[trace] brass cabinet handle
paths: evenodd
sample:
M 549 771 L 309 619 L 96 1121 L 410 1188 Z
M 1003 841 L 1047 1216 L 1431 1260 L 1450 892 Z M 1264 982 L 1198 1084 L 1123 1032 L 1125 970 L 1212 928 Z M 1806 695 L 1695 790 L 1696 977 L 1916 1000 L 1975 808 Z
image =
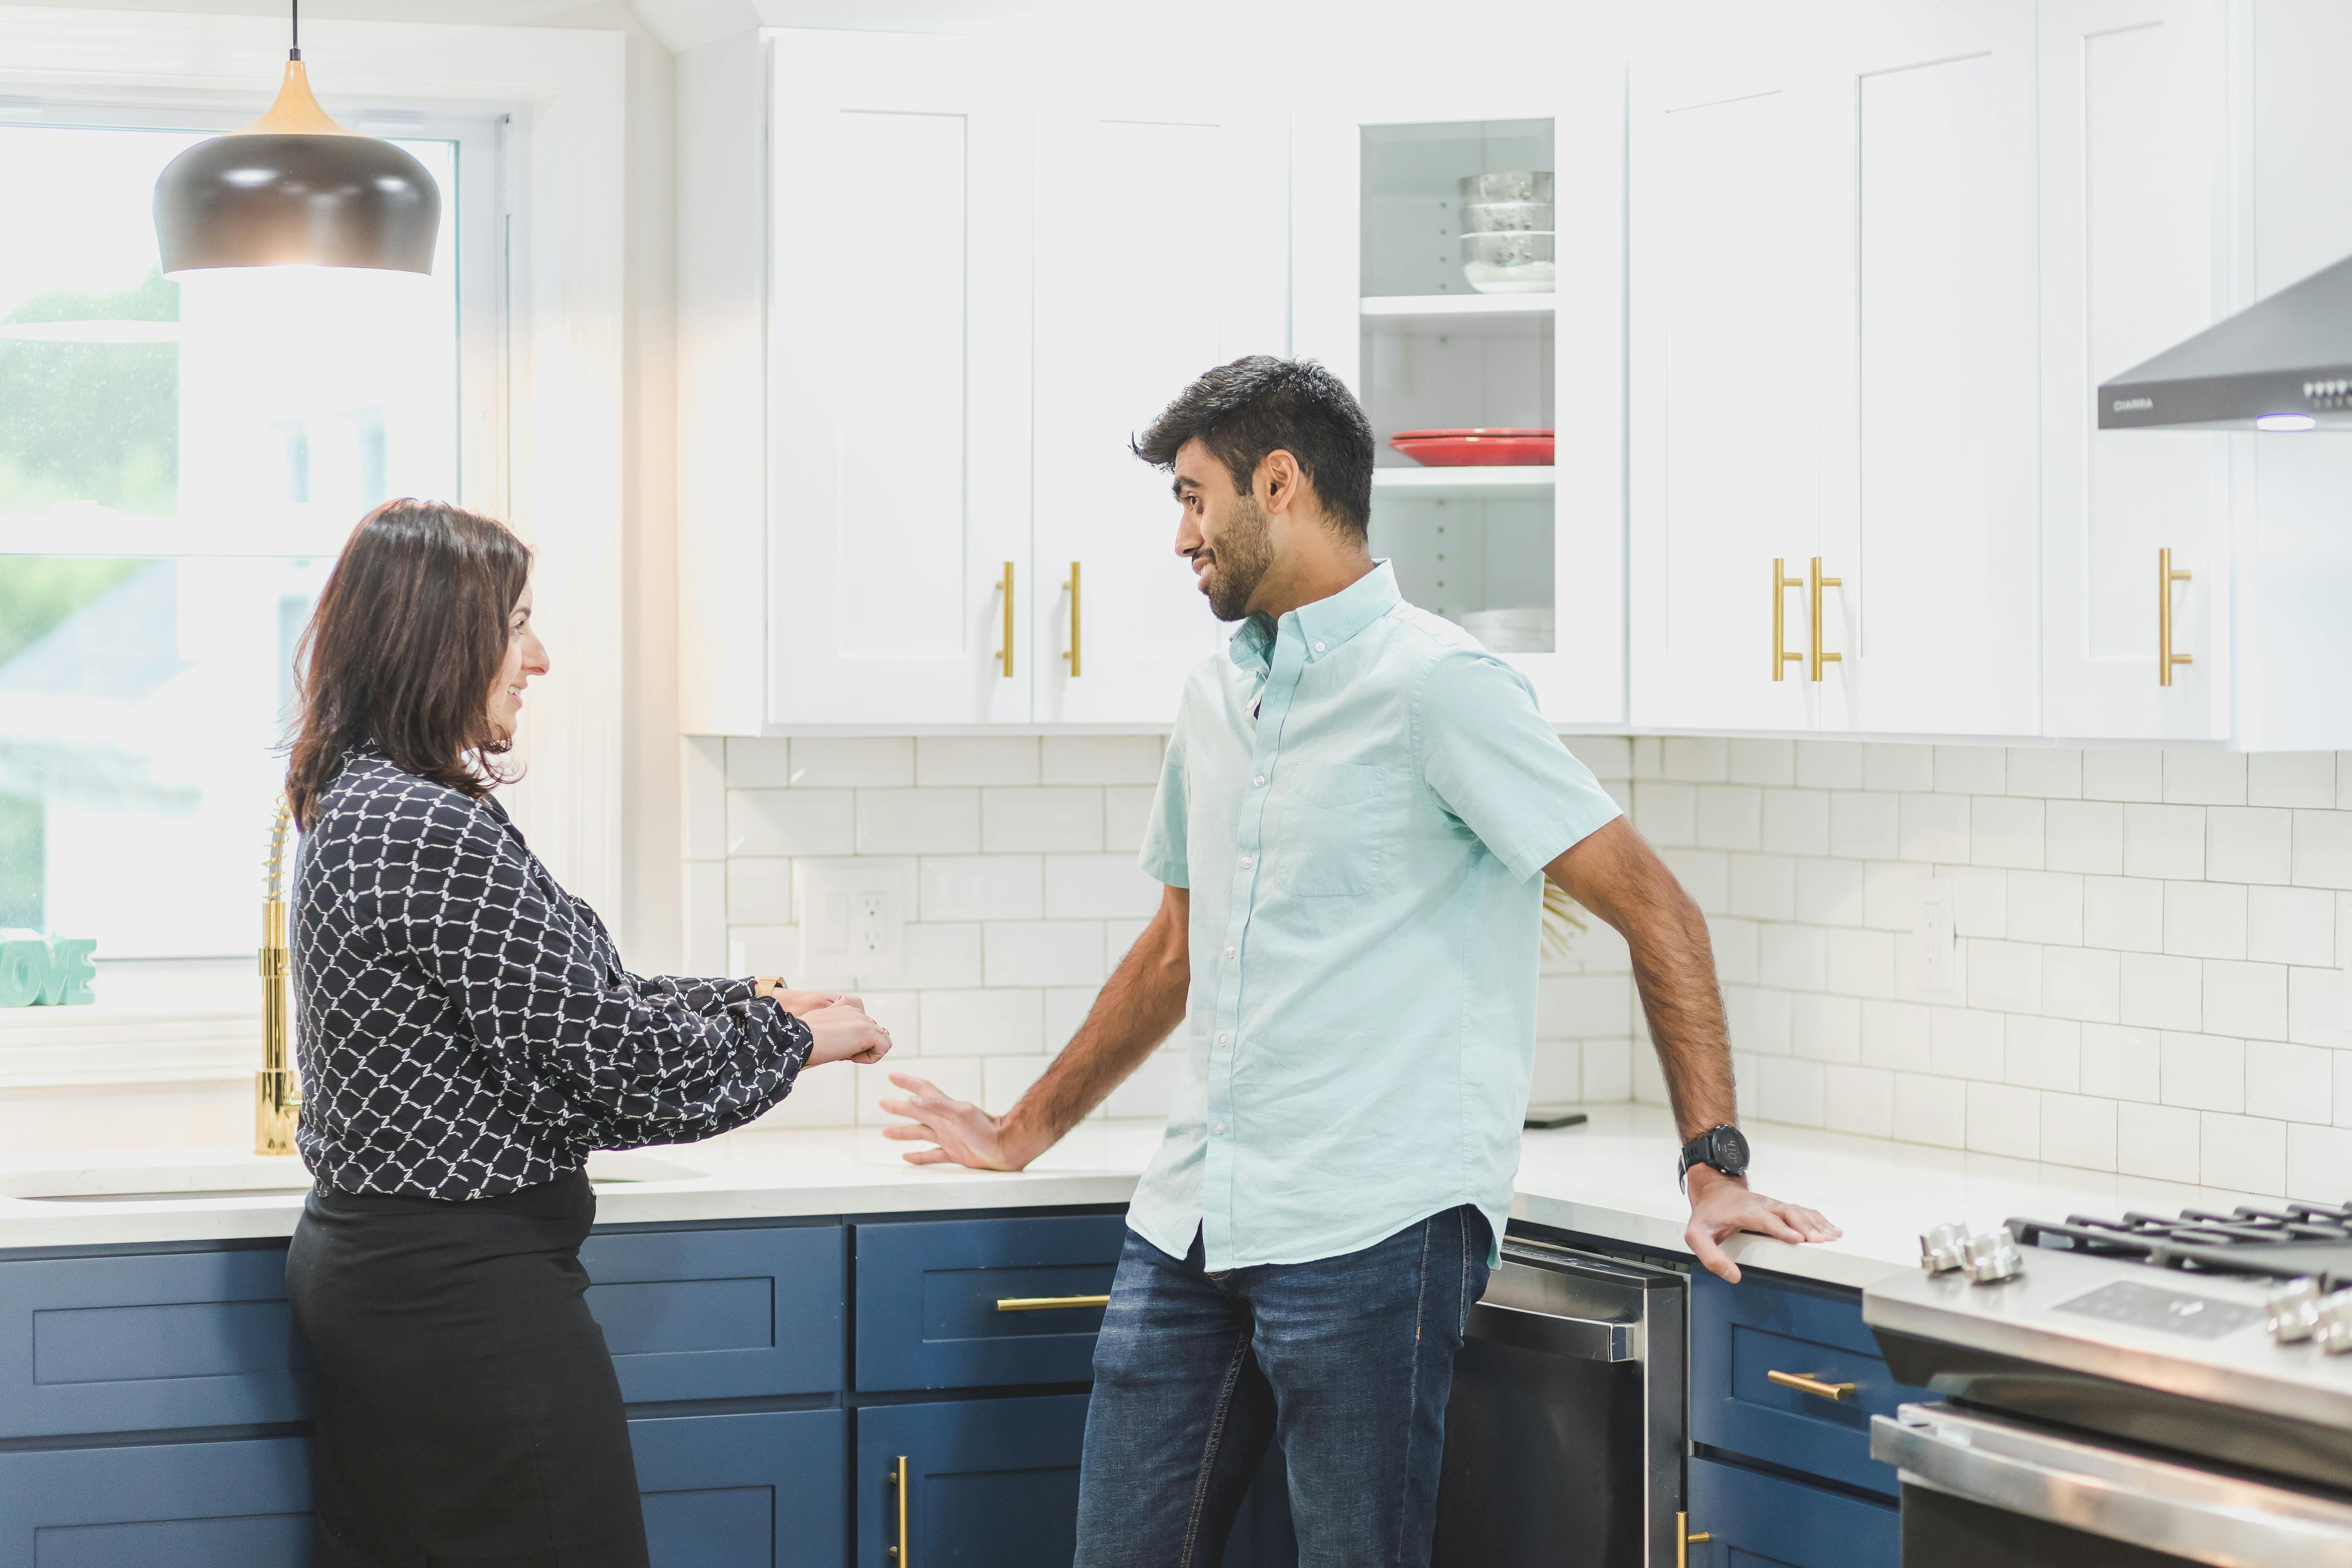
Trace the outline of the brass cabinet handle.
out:
M 887 1549 L 887 1557 L 900 1568 L 911 1568 L 911 1555 L 908 1525 L 910 1482 L 908 1456 L 900 1456 L 897 1458 L 895 1468 L 889 1479 L 896 1490 L 897 1542 Z
M 2172 567 L 2170 549 L 2158 550 L 2159 565 L 2158 641 L 2159 647 L 2158 679 L 2160 687 L 2171 687 L 2174 683 L 2173 672 L 2176 666 L 2193 664 L 2193 656 L 2172 652 L 2173 623 L 2173 584 L 2191 580 L 2192 573 Z
M 1015 664 L 1014 646 L 1015 629 L 1015 563 L 1007 560 L 1003 566 L 1001 584 L 1003 630 L 1003 645 L 1000 655 L 1002 675 L 1005 679 L 1013 678 Z
M 1822 680 L 1822 668 L 1824 664 L 1842 661 L 1842 653 L 1822 650 L 1822 588 L 1842 586 L 1842 578 L 1824 576 L 1822 573 L 1822 559 L 1813 557 L 1809 569 L 1811 662 L 1809 678 L 1815 682 Z
M 1677 1511 L 1675 1530 L 1677 1568 L 1688 1568 L 1688 1549 L 1690 1545 L 1707 1543 L 1713 1540 L 1711 1532 L 1690 1532 L 1687 1528 L 1687 1513 Z
M 1845 1401 L 1853 1395 L 1857 1385 L 1851 1382 L 1829 1383 L 1803 1374 L 1768 1369 L 1768 1381 L 1774 1384 L 1837 1402 Z
M 996 1300 L 995 1310 L 1004 1312 L 1075 1309 L 1106 1308 L 1111 1300 L 1108 1294 L 1030 1298 L 1001 1298 Z
M 1081 563 L 1074 560 L 1070 564 L 1069 578 L 1064 585 L 1069 595 L 1070 615 L 1069 627 L 1070 638 L 1069 647 L 1064 656 L 1069 665 L 1071 678 L 1077 678 L 1082 674 Z
M 1776 682 L 1785 679 L 1784 664 L 1801 661 L 1806 658 L 1803 653 L 1785 649 L 1785 594 L 1788 589 L 1804 587 L 1804 580 L 1785 574 L 1785 558 L 1775 558 L 1772 563 L 1772 636 L 1773 658 L 1771 678 Z

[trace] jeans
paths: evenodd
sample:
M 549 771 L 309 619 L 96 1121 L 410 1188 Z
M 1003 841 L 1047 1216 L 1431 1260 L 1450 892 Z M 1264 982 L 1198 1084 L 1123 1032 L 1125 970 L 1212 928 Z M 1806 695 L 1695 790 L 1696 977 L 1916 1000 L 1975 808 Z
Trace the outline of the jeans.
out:
M 1312 1262 L 1205 1272 L 1200 1238 L 1180 1260 L 1129 1231 L 1097 1346 L 1081 1474 L 1076 1568 L 1211 1568 L 1215 1563 L 1270 1440 L 1282 1443 L 1301 1568 L 1423 1568 L 1429 1563 L 1449 1386 L 1470 1307 L 1485 1290 L 1490 1228 L 1477 1209 L 1465 1206 L 1427 1217 L 1368 1249 Z

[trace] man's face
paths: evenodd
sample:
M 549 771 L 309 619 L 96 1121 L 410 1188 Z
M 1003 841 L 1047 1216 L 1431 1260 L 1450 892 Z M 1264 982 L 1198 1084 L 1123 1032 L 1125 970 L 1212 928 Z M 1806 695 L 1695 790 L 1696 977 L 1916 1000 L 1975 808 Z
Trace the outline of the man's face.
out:
M 1219 621 L 1236 622 L 1249 614 L 1249 605 L 1273 561 L 1275 553 L 1269 518 L 1254 495 L 1236 489 L 1226 468 L 1196 437 L 1179 450 L 1175 460 L 1173 490 L 1182 510 L 1175 549 L 1192 564 L 1198 584 Z

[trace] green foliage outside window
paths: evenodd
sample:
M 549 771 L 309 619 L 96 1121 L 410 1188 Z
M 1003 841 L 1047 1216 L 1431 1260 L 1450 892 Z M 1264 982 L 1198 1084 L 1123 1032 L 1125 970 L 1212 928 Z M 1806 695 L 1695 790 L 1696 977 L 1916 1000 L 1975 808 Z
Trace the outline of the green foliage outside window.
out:
M 0 928 L 43 929 L 45 873 L 44 804 L 39 800 L 0 794 Z
M 0 337 L 0 514 L 43 513 L 58 501 L 92 501 L 128 514 L 168 516 L 176 510 L 178 438 L 178 343 L 56 341 Z M 55 289 L 26 300 L 0 324 L 97 321 L 177 321 L 180 289 L 152 269 L 137 287 L 104 295 Z

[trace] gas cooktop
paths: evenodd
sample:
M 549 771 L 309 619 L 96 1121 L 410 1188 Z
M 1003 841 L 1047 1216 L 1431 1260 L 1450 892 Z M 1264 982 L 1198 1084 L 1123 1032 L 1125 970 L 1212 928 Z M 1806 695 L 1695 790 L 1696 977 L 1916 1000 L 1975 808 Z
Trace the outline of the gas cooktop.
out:
M 2241 1205 L 2229 1213 L 2189 1208 L 2176 1218 L 2129 1211 L 2119 1220 L 2072 1215 L 2063 1223 L 2012 1218 L 2007 1227 L 2019 1245 L 2171 1268 L 2191 1273 L 2292 1281 L 2311 1279 L 2321 1295 L 2352 1286 L 2352 1206 L 2289 1202 L 2277 1206 Z

